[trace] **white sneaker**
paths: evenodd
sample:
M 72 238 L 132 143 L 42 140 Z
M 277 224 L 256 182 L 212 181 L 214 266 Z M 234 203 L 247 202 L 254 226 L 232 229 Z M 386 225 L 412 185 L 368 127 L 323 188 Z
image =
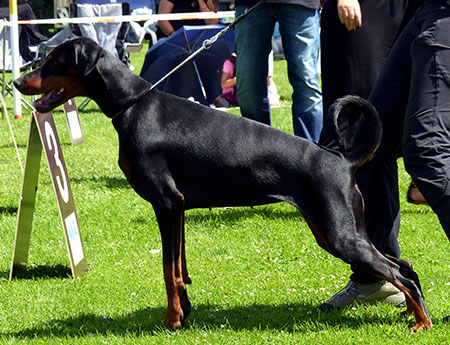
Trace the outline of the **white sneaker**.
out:
M 384 280 L 373 284 L 361 284 L 350 280 L 344 288 L 339 291 L 327 301 L 318 307 L 321 312 L 335 308 L 341 308 L 353 305 L 354 303 L 369 304 L 379 302 L 385 302 L 393 304 L 399 307 L 407 305 L 406 304 L 404 293 L 402 292 L 392 284 Z

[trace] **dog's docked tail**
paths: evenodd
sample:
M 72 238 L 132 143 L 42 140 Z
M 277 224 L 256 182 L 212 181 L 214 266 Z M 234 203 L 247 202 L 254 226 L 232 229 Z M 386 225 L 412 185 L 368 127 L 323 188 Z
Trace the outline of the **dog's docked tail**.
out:
M 338 144 L 341 149 L 342 155 L 353 165 L 355 170 L 372 158 L 380 143 L 382 134 L 382 125 L 377 111 L 370 102 L 358 96 L 351 95 L 336 100 L 332 105 L 329 110 L 328 118 L 330 129 Z M 351 149 L 347 151 L 344 150 L 344 140 L 339 129 L 339 124 L 338 119 L 344 108 L 350 108 L 352 112 L 359 112 L 362 117 L 358 123 L 357 128 L 354 132 L 354 136 L 352 142 Z

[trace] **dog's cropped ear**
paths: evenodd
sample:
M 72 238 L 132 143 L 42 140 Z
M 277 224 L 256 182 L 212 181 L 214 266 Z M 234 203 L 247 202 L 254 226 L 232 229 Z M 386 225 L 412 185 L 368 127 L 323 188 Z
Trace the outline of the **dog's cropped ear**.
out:
M 86 72 L 83 83 L 86 91 L 96 102 L 104 113 L 110 117 L 127 108 L 138 100 L 144 94 L 149 91 L 149 83 L 132 72 L 129 69 L 126 65 L 110 53 L 102 49 L 100 54 L 94 55 L 86 65 L 85 72 Z M 90 63 L 95 61 L 94 66 Z M 113 99 L 110 96 L 114 94 Z
M 95 67 L 100 59 L 103 57 L 104 53 L 103 49 L 99 46 L 92 40 L 87 38 L 78 39 L 74 46 L 75 67 L 77 65 L 77 71 L 83 80 Z

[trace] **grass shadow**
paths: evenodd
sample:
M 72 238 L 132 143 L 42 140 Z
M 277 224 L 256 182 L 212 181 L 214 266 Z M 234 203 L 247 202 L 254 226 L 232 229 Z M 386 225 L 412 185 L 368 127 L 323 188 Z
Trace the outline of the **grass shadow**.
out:
M 293 217 L 298 217 L 299 219 L 303 219 L 301 213 L 294 208 L 285 209 L 260 207 L 255 208 L 251 207 L 235 207 L 231 208 L 224 208 L 222 209 L 218 208 L 211 212 L 206 211 L 186 212 L 186 223 L 193 223 L 204 222 L 205 220 L 232 221 L 238 221 L 256 216 L 266 219 L 285 219 Z
M 5 214 L 12 215 L 17 214 L 18 208 L 17 206 L 0 206 L 0 214 Z
M 224 328 L 234 331 L 249 331 L 265 329 L 293 333 L 309 333 L 313 331 L 322 332 L 324 327 L 356 329 L 368 324 L 390 324 L 399 322 L 400 316 L 386 315 L 377 315 L 369 313 L 360 314 L 336 311 L 324 314 L 316 311 L 316 306 L 309 304 L 270 305 L 262 304 L 223 309 L 220 305 L 209 305 L 197 306 L 192 312 L 181 331 L 202 328 L 213 330 L 220 330 Z M 111 317 L 89 313 L 63 319 L 55 319 L 46 321 L 33 327 L 14 332 L 8 332 L 0 333 L 0 338 L 24 339 L 57 337 L 59 338 L 91 336 L 95 334 L 123 336 L 129 334 L 140 336 L 149 335 L 157 335 L 168 331 L 162 326 L 165 315 L 165 308 L 146 308 L 115 317 Z
M 223 309 L 217 306 L 211 305 L 201 305 L 194 310 L 186 323 L 186 329 L 197 325 L 208 328 L 219 328 L 228 327 L 233 330 L 240 331 L 262 329 L 277 330 L 292 333 L 296 332 L 303 333 L 310 332 L 315 330 L 320 331 L 325 327 L 336 328 L 358 329 L 364 324 L 390 324 L 398 322 L 402 319 L 396 315 L 389 314 L 359 313 L 352 312 L 348 310 L 333 310 L 325 313 L 317 311 L 317 304 L 306 303 L 295 303 L 278 305 L 260 304 Z
M 14 148 L 14 146 L 13 142 L 9 142 L 11 143 L 5 143 L 0 145 L 0 149 L 9 148 Z M 17 147 L 20 148 L 26 148 L 26 143 L 17 143 Z
M 257 216 L 269 220 L 279 220 L 294 217 L 298 217 L 299 221 L 304 221 L 303 216 L 293 208 L 288 210 L 270 210 L 265 208 L 239 207 L 232 207 L 234 208 L 213 209 L 213 211 L 209 211 L 206 209 L 201 210 L 197 208 L 194 212 L 186 211 L 186 223 L 189 228 L 189 224 L 201 224 L 207 222 L 219 223 L 232 222 L 230 223 L 237 222 Z M 142 224 L 147 224 L 149 219 L 139 216 L 134 219 L 135 222 Z
M 430 207 L 426 206 L 417 206 L 415 207 L 404 207 L 401 209 L 401 213 L 405 215 L 407 214 L 410 215 L 418 215 L 423 214 L 421 215 L 428 214 L 434 214 L 434 213 Z
M 51 279 L 70 278 L 72 277 L 72 273 L 70 268 L 66 266 L 58 264 L 59 265 L 37 265 L 29 267 L 30 266 L 14 266 L 14 275 L 13 279 Z M 2 276 L 6 273 L 1 271 L 0 276 Z M 7 272 L 5 276 L 9 277 L 9 272 Z
M 105 187 L 113 189 L 124 188 L 132 189 L 126 178 L 119 177 L 101 176 L 100 177 L 72 178 L 71 177 L 71 182 L 72 184 L 76 183 L 81 184 L 88 182 L 98 184 Z
M 71 142 L 64 141 L 64 140 L 60 138 L 60 143 L 61 147 L 72 146 Z M 13 142 L 9 144 L 4 144 L 0 145 L 0 149 L 7 148 L 14 148 Z M 24 150 L 27 146 L 27 144 L 25 143 L 18 143 L 17 146 L 19 148 L 24 148 Z

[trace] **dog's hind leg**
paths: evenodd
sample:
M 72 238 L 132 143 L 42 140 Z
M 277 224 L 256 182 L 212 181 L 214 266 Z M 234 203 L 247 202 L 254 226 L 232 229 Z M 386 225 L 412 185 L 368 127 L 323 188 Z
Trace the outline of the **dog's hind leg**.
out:
M 364 270 L 382 279 L 389 281 L 405 294 L 407 305 L 406 313 L 413 312 L 416 320 L 416 325 L 411 329 L 413 332 L 432 328 L 432 323 L 426 308 L 418 276 L 409 263 L 403 260 L 390 260 L 379 252 L 369 239 L 366 228 L 364 217 L 363 201 L 352 180 L 351 179 L 347 189 L 342 183 L 334 188 L 328 188 L 326 195 L 312 199 L 308 199 L 308 203 L 304 203 L 304 213 L 308 214 L 308 222 L 320 246 L 335 256 L 347 263 Z
M 414 272 L 413 267 L 410 262 L 397 258 L 393 257 L 389 255 L 386 255 L 387 258 L 395 263 L 400 266 L 400 271 L 403 275 L 408 277 L 414 281 L 416 285 L 420 290 L 421 292 L 421 288 L 419 280 L 417 274 Z M 400 314 L 404 315 L 409 314 L 414 312 L 414 304 L 410 303 L 408 305 L 408 298 L 407 300 L 407 309 Z M 412 329 L 412 331 L 416 331 L 416 329 Z
M 339 200 L 339 194 L 334 194 L 334 203 L 328 207 L 319 208 L 319 204 L 311 203 L 307 204 L 303 213 L 310 215 L 305 217 L 319 245 L 332 254 L 347 263 L 360 268 L 380 278 L 388 281 L 404 292 L 407 303 L 407 312 L 413 312 L 416 320 L 416 325 L 410 330 L 415 331 L 432 328 L 432 324 L 426 308 L 418 277 L 409 263 L 403 260 L 390 260 L 379 252 L 371 242 L 365 229 L 362 201 L 356 193 L 354 199 Z M 347 207 L 343 205 L 352 205 L 352 207 Z
M 163 204 L 153 205 L 158 222 L 161 234 L 163 253 L 163 269 L 167 295 L 168 305 L 165 322 L 165 326 L 171 328 L 176 328 L 181 327 L 182 323 L 190 313 L 191 305 L 188 298 L 185 282 L 183 280 L 183 259 L 184 251 L 183 247 L 184 225 L 184 198 L 182 194 L 178 192 L 176 193 L 166 193 Z
M 338 253 L 346 262 L 359 267 L 369 272 L 382 279 L 389 281 L 404 293 L 406 298 L 407 308 L 402 314 L 410 313 L 414 313 L 416 325 L 410 329 L 413 332 L 432 328 L 432 323 L 427 311 L 418 276 L 416 272 L 412 269 L 412 265 L 408 261 L 397 259 L 390 259 L 382 255 L 364 235 L 359 236 L 354 236 L 353 248 L 346 247 L 347 252 L 343 254 L 341 250 Z

